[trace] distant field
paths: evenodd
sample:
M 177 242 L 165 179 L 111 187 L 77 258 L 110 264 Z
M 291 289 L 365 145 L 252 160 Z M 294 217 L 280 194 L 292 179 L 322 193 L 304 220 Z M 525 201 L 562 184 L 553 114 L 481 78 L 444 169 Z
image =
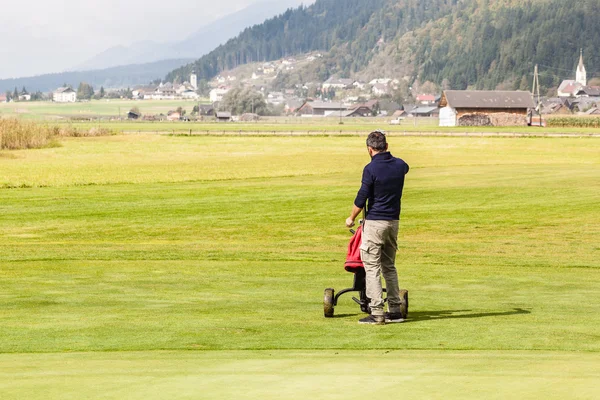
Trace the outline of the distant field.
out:
M 357 190 L 363 166 L 368 160 L 363 139 L 352 137 L 191 137 L 142 134 L 92 138 L 66 138 L 60 148 L 0 152 L 0 395 L 1 399 L 124 398 L 165 399 L 206 398 L 317 398 L 362 399 L 373 395 L 439 398 L 594 399 L 600 380 L 600 218 L 597 207 L 600 188 L 600 139 L 391 137 L 391 150 L 411 164 L 403 205 L 398 264 L 402 286 L 411 291 L 410 319 L 405 323 L 378 327 L 358 325 L 361 312 L 349 297 L 343 297 L 332 320 L 322 317 L 322 293 L 327 286 L 338 290 L 350 286 L 352 275 L 342 270 L 349 234 L 343 225 Z
M 0 104 L 0 115 L 7 115 L 18 116 L 26 118 L 46 119 L 55 120 L 60 118 L 105 117 L 117 117 L 120 115 L 125 119 L 128 111 L 134 107 L 138 107 L 143 114 L 166 114 L 168 111 L 173 110 L 180 106 L 185 109 L 190 113 L 194 106 L 199 102 L 179 100 L 174 101 L 168 100 L 162 101 L 154 100 L 144 101 L 122 100 L 93 100 L 89 102 L 65 103 L 64 104 L 49 102 L 28 102 L 6 103 Z
M 364 134 L 376 129 L 382 129 L 387 132 L 400 134 L 413 132 L 451 134 L 506 133 L 510 134 L 514 133 L 530 135 L 564 134 L 583 135 L 599 135 L 598 129 L 592 128 L 562 127 L 439 127 L 438 118 L 407 118 L 399 125 L 390 125 L 391 117 L 363 118 L 343 118 L 341 125 L 338 117 L 319 118 L 301 117 L 264 117 L 256 123 L 218 123 L 210 121 L 206 122 L 154 122 L 107 120 L 107 118 L 125 118 L 128 111 L 137 106 L 143 114 L 159 115 L 181 106 L 189 115 L 197 102 L 180 100 L 174 101 L 163 101 L 101 100 L 88 102 L 69 104 L 58 104 L 50 102 L 40 102 L 0 104 L 0 116 L 13 116 L 56 123 L 72 123 L 75 127 L 88 130 L 93 127 L 100 126 L 121 133 L 171 133 L 180 134 L 192 132 L 198 134 L 208 134 L 221 132 L 263 135 L 286 132 L 298 132 L 308 134 Z M 83 118 L 92 120 L 85 122 L 76 121 Z

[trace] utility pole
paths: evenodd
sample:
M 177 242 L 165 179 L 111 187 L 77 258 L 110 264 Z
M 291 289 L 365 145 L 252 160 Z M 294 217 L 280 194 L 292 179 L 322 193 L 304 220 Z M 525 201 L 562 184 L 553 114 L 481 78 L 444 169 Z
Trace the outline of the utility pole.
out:
M 533 98 L 537 97 L 535 100 L 536 110 L 540 119 L 539 124 L 540 128 L 542 126 L 541 113 L 540 90 L 539 78 L 538 69 L 538 65 L 536 64 L 534 68 L 534 75 L 533 82 L 532 95 L 535 97 Z

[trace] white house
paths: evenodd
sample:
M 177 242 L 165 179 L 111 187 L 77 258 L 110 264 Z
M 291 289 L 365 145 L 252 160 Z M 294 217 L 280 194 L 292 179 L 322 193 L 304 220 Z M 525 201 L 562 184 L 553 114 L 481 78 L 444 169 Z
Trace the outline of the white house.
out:
M 386 95 L 390 93 L 390 89 L 389 88 L 386 84 L 378 83 L 372 86 L 372 93 L 373 95 L 378 97 Z
M 53 101 L 56 102 L 61 103 L 76 102 L 77 98 L 77 95 L 75 90 L 74 90 L 70 87 L 62 87 L 53 92 Z
M 214 89 L 210 91 L 210 101 L 214 103 L 215 102 L 219 102 L 223 100 L 224 95 L 228 93 L 230 89 L 228 88 L 220 87 Z
M 352 86 L 354 82 L 353 80 L 349 79 L 342 79 L 334 77 L 330 77 L 327 81 L 324 82 L 322 86 L 323 90 L 327 90 L 331 88 L 338 89 L 345 89 Z

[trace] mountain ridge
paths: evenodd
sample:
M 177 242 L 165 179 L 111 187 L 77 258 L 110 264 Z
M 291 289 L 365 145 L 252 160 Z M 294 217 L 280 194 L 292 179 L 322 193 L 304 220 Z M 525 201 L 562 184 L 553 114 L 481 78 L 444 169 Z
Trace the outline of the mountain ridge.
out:
M 180 60 L 164 60 L 152 63 L 126 65 L 98 70 L 82 71 L 72 71 L 60 73 L 45 74 L 31 77 L 0 79 L 0 94 L 8 90 L 13 90 L 16 86 L 20 91 L 23 86 L 30 92 L 38 91 L 45 92 L 49 92 L 54 90 L 66 83 L 76 89 L 80 82 L 85 82 L 93 86 L 97 89 L 102 86 L 106 88 L 120 88 L 131 86 L 146 84 L 154 80 L 159 79 L 172 69 L 188 63 L 192 60 L 188 59 L 182 59 Z
M 584 50 L 589 77 L 599 73 L 600 54 L 594 53 L 594 43 L 600 41 L 600 24 L 594 16 L 600 15 L 600 2 L 584 2 L 566 3 L 561 0 L 374 0 L 367 3 L 356 0 L 317 0 L 313 5 L 292 10 L 246 30 L 193 63 L 174 70 L 165 77 L 169 80 L 184 76 L 195 70 L 201 79 L 209 79 L 222 72 L 250 62 L 271 61 L 285 57 L 317 50 L 325 53 L 320 66 L 312 68 L 314 77 L 324 80 L 333 75 L 363 78 L 373 78 L 385 73 L 386 77 L 403 78 L 410 84 L 429 81 L 439 86 L 457 89 L 529 89 L 534 64 L 540 64 L 540 81 L 544 89 L 556 87 L 560 81 L 572 76 L 580 47 Z

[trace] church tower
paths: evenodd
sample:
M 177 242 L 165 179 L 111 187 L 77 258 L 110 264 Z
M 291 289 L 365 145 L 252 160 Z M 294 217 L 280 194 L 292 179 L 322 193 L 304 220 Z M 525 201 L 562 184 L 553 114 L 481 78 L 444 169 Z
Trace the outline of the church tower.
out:
M 196 76 L 195 71 L 192 71 L 192 73 L 190 77 L 190 82 L 193 88 L 196 90 L 198 89 L 197 78 L 197 74 Z
M 576 82 L 582 84 L 580 85 L 586 86 L 587 84 L 587 79 L 586 72 L 583 61 L 582 48 L 580 51 L 580 57 L 579 62 L 576 73 Z

